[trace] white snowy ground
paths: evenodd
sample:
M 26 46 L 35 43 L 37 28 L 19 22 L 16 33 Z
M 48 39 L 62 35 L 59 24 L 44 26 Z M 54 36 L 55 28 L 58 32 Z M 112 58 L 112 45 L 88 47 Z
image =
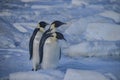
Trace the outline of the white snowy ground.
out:
M 0 53 L 0 60 L 1 58 L 0 65 L 0 77 L 4 77 L 0 79 L 7 79 L 9 78 L 11 80 L 45 80 L 74 80 L 72 79 L 79 80 L 100 80 L 119 80 L 120 78 L 120 59 L 115 57 L 85 57 L 73 58 L 65 56 L 62 56 L 62 57 L 59 64 L 58 68 L 53 70 L 40 70 L 36 72 L 31 71 L 32 65 L 31 67 L 31 62 L 29 60 L 29 56 L 27 51 L 19 50 L 2 50 L 1 48 Z M 7 54 L 4 54 L 5 53 Z
M 16 0 L 11 0 L 2 0 L 4 1 L 0 1 L 0 79 L 8 80 L 100 80 L 120 80 L 120 35 L 119 37 L 120 31 L 120 0 L 56 0 L 58 1 L 52 0 Z M 31 33 L 32 34 L 33 30 L 37 24 L 40 20 L 44 20 L 50 23 L 54 20 L 58 20 L 66 22 L 68 24 L 58 29 L 61 33 L 62 32 L 67 40 L 67 43 L 60 41 L 60 44 L 62 48 L 62 57 L 59 64 L 58 68 L 53 70 L 40 70 L 36 72 L 31 72 L 32 65 L 30 60 L 29 62 L 28 44 Z

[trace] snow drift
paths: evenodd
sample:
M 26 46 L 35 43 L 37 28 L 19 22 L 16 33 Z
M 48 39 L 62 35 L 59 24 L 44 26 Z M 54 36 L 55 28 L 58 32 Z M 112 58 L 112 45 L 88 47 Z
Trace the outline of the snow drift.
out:
M 93 71 L 91 70 L 92 71 L 88 70 L 79 70 L 75 69 L 77 70 L 73 69 L 68 69 L 65 76 L 64 80 L 110 80 L 107 78 L 102 74 L 98 72 Z

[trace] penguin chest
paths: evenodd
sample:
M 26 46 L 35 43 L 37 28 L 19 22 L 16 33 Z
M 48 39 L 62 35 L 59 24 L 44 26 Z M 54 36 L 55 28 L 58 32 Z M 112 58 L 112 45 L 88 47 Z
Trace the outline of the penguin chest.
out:
M 58 45 L 57 41 L 52 41 L 48 39 L 47 38 L 45 45 L 44 44 L 43 54 L 43 58 L 42 67 L 43 69 L 47 69 L 56 68 L 58 64 L 59 60 L 60 52 L 60 47 Z
M 40 60 L 39 55 L 39 45 L 42 34 L 41 32 L 37 32 L 37 33 L 34 40 L 33 45 L 33 63 L 36 63 L 34 64 L 39 63 L 39 58 Z
M 34 42 L 35 43 L 39 43 L 42 35 L 43 34 L 39 31 L 39 33 L 38 31 L 35 37 Z

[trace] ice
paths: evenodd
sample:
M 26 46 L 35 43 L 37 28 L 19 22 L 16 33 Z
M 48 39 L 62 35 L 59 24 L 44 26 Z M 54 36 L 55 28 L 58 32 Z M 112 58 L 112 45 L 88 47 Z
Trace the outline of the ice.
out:
M 12 14 L 8 12 L 4 12 L 6 11 L 2 12 L 1 11 L 0 16 L 11 16 Z
M 116 24 L 104 23 L 90 23 L 89 25 L 88 23 L 88 28 L 86 30 L 86 36 L 88 40 L 101 40 L 114 41 L 120 40 L 120 35 L 119 37 L 120 31 L 120 26 Z
M 23 2 L 31 2 L 38 1 L 40 0 L 20 0 Z
M 106 73 L 105 76 L 111 80 L 117 80 L 117 79 L 114 75 L 110 73 Z
M 27 31 L 24 27 L 20 26 L 20 24 L 15 23 L 13 24 L 15 28 L 21 32 L 27 32 Z
M 89 5 L 90 8 L 99 9 L 104 9 L 104 6 L 100 5 Z
M 1 36 L 0 39 L 1 39 L 0 44 L 1 44 L 0 47 L 3 48 L 15 48 L 15 46 L 13 40 L 10 40 L 12 39 L 5 37 L 7 36 Z
M 44 9 L 49 10 L 53 8 L 58 8 L 62 7 L 60 8 L 69 7 L 68 5 L 63 5 L 65 6 L 59 5 L 51 5 L 53 6 L 49 5 L 32 5 L 31 8 L 34 9 Z
M 1 0 L 0 3 L 0 79 L 5 76 L 5 80 L 9 80 L 9 76 L 11 80 L 17 79 L 16 80 L 22 79 L 23 80 L 27 78 L 30 80 L 34 78 L 38 80 L 38 78 L 44 80 L 59 80 L 68 79 L 68 75 L 73 80 L 77 80 L 77 77 L 80 73 L 80 77 L 84 79 L 88 77 L 94 78 L 94 75 L 96 75 L 101 78 L 104 79 L 108 78 L 108 80 L 120 80 L 120 67 L 119 69 L 120 63 L 120 35 L 119 37 L 120 31 L 120 9 L 119 5 L 120 5 L 119 0 L 55 0 L 17 0 L 19 1 L 13 0 Z M 63 34 L 67 41 L 59 41 L 59 45 L 61 46 L 61 51 L 62 53 L 61 58 L 59 64 L 57 68 L 53 70 L 41 70 L 41 69 L 36 72 L 31 71 L 32 67 L 32 63 L 29 59 L 29 51 L 28 49 L 30 36 L 31 36 L 34 29 L 39 21 L 45 21 L 49 23 L 51 23 L 55 20 L 59 20 L 63 22 L 66 22 L 67 24 L 57 29 L 59 31 Z M 73 79 L 72 75 L 76 77 Z M 87 76 L 84 76 L 84 74 L 87 75 Z M 49 27 L 50 25 L 46 26 Z
M 51 71 L 51 73 L 46 71 L 47 72 L 34 72 L 30 71 L 28 72 L 19 72 L 10 74 L 9 77 L 10 80 L 61 80 L 63 77 L 64 76 L 60 77 L 60 76 L 64 74 L 59 71 Z
M 6 58 L 10 58 L 12 56 L 8 55 L 3 56 Z
M 106 11 L 104 12 L 99 14 L 99 15 L 109 18 L 113 19 L 116 23 L 120 23 L 120 14 L 114 11 Z
M 102 74 L 101 73 L 90 70 L 82 70 L 72 69 L 68 69 L 65 76 L 64 80 L 110 80 L 107 78 Z
M 88 4 L 88 3 L 82 0 L 72 0 L 72 4 L 74 5 L 81 6 L 85 5 L 86 7 Z
M 66 34 L 68 34 L 68 35 L 79 35 L 82 34 L 86 30 L 87 26 L 86 22 L 84 20 L 81 20 L 81 19 L 77 21 L 73 21 L 71 22 L 71 25 L 69 25 L 68 29 L 65 32 Z M 70 24 L 70 23 L 69 24 Z
M 114 42 L 113 43 L 111 42 L 107 42 L 107 43 L 103 41 L 104 42 L 98 42 L 100 41 L 96 42 L 98 41 L 94 42 L 83 42 L 78 44 L 72 45 L 62 51 L 66 54 L 64 55 L 67 55 L 73 57 L 87 56 L 90 57 L 94 56 L 99 57 L 103 57 L 107 56 L 105 57 L 110 56 L 118 56 L 118 58 L 120 54 L 119 51 L 120 51 L 119 48 L 119 46 L 118 48 Z
M 51 8 L 51 6 L 47 6 L 46 4 L 46 6 L 36 5 L 32 5 L 31 8 L 34 9 L 41 9 L 42 8 L 47 9 Z
M 57 69 L 49 70 L 41 70 L 41 69 L 35 72 L 30 70 L 32 69 L 32 67 L 29 60 L 29 56 L 28 51 L 25 51 L 21 49 L 20 50 L 14 49 L 7 49 L 9 50 L 4 49 L 0 49 L 0 75 L 1 73 L 0 78 L 1 80 L 1 77 L 8 77 L 8 74 L 10 79 L 11 80 L 15 80 L 13 79 L 20 80 L 26 80 L 26 78 L 31 78 L 30 80 L 34 78 L 37 79 L 39 78 L 40 79 L 46 80 L 46 78 L 52 80 L 50 79 L 57 80 L 63 80 L 63 79 L 65 76 L 66 70 L 70 68 L 72 69 L 85 70 L 93 70 L 99 72 L 105 73 L 105 76 L 111 80 L 118 80 L 120 79 L 119 74 L 120 74 L 120 70 L 119 68 L 120 64 L 119 59 L 107 58 L 104 59 L 95 57 L 83 57 L 75 58 L 67 57 L 62 55 L 62 57 L 60 61 L 59 66 Z M 9 57 L 5 57 L 4 53 L 5 54 L 11 56 Z
M 32 23 L 28 22 L 24 23 L 25 22 L 21 23 L 15 23 L 13 24 L 17 24 L 28 29 L 33 30 L 37 27 L 37 23 L 31 22 Z

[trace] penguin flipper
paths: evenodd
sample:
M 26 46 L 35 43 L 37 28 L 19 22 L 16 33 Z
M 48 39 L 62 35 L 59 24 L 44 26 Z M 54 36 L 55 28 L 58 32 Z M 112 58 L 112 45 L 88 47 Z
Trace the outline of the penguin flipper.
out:
M 29 50 L 30 58 L 29 58 L 31 61 L 33 54 L 33 44 L 35 36 L 39 30 L 39 28 L 35 28 L 35 30 L 34 30 L 29 42 Z
M 39 61 L 41 64 L 43 57 L 43 50 L 46 39 L 51 36 L 51 33 L 46 34 L 48 33 L 46 33 L 42 35 L 39 46 L 39 51 L 40 61 Z

